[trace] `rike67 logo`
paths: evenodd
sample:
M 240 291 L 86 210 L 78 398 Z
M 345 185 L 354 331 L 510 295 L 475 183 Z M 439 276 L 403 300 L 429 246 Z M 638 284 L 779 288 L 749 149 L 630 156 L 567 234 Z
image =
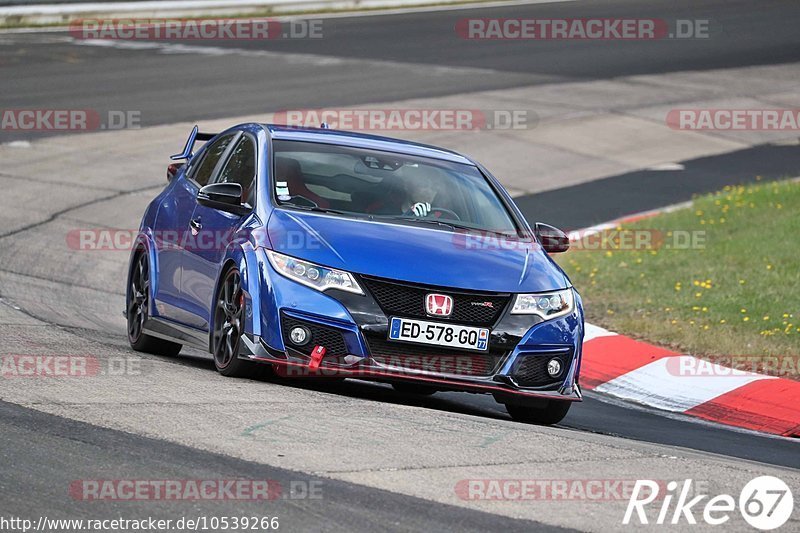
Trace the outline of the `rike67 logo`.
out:
M 794 508 L 793 495 L 788 485 L 779 478 L 771 476 L 760 476 L 748 482 L 739 494 L 738 501 L 728 493 L 711 497 L 706 494 L 696 494 L 693 488 L 691 479 L 686 479 L 680 484 L 674 481 L 667 483 L 665 492 L 660 494 L 663 484 L 650 480 L 636 480 L 622 523 L 636 525 L 653 523 L 661 525 L 666 524 L 695 525 L 700 520 L 708 525 L 719 526 L 728 523 L 737 510 L 748 524 L 759 530 L 773 530 L 785 524 L 790 518 Z

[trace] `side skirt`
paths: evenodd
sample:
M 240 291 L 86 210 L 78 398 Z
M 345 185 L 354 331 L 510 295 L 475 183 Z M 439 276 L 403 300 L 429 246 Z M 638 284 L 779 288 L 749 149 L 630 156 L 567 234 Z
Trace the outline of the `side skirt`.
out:
M 204 351 L 208 351 L 209 337 L 208 332 L 180 324 L 157 317 L 149 317 L 146 322 L 143 329 L 144 333 L 159 338 L 187 345 L 198 348 Z

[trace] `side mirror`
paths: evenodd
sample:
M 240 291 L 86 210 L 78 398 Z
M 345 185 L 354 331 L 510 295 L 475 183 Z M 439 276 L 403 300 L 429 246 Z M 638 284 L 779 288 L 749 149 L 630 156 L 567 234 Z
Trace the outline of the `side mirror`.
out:
M 223 211 L 233 213 L 239 215 L 244 215 L 251 211 L 251 208 L 241 203 L 242 191 L 241 185 L 237 183 L 215 183 L 204 186 L 200 189 L 197 196 L 197 200 L 199 204 Z
M 569 237 L 561 230 L 550 225 L 542 223 L 536 223 L 534 229 L 534 233 L 537 239 L 547 253 L 558 253 L 567 251 L 569 248 Z
M 185 164 L 186 163 L 171 163 L 167 168 L 167 182 L 171 182 Z

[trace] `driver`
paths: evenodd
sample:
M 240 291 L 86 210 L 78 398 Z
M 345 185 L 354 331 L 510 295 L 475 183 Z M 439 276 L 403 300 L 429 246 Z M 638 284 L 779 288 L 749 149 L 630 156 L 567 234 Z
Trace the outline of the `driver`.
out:
M 434 184 L 434 177 L 422 172 L 416 167 L 415 172 L 409 174 L 403 182 L 405 190 L 405 199 L 402 205 L 402 210 L 404 214 L 412 214 L 418 217 L 426 217 L 430 212 L 432 207 L 432 203 L 437 194 L 437 188 Z

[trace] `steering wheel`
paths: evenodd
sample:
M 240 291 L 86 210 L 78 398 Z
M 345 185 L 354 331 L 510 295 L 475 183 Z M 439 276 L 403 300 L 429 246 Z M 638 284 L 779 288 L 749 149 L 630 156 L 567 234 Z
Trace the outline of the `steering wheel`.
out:
M 461 219 L 458 214 L 451 210 L 446 208 L 431 206 L 430 210 L 426 216 L 421 218 L 440 218 L 444 214 L 449 215 L 450 220 L 455 220 L 460 221 Z M 410 210 L 403 214 L 406 215 L 414 215 L 413 211 Z M 435 213 L 439 213 L 439 217 L 434 216 Z

